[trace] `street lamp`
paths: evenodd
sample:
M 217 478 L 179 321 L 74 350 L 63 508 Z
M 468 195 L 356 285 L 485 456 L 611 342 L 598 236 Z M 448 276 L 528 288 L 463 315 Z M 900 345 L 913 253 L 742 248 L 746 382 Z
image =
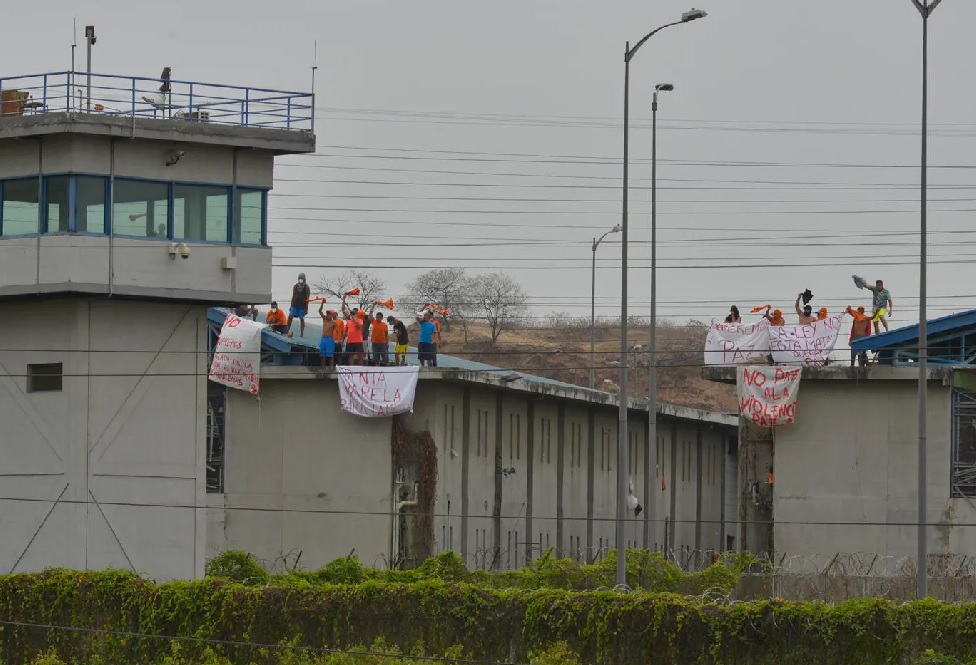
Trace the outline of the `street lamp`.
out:
M 624 525 L 627 508 L 628 470 L 627 466 L 628 424 L 627 366 L 626 359 L 628 351 L 627 327 L 628 315 L 628 245 L 629 145 L 629 78 L 630 62 L 639 49 L 655 34 L 666 28 L 690 22 L 705 17 L 707 12 L 693 8 L 682 15 L 681 20 L 658 27 L 646 35 L 631 48 L 628 41 L 625 46 L 624 114 L 623 129 L 623 160 L 621 268 L 621 339 L 620 356 L 622 361 L 620 371 L 620 389 L 618 423 L 617 505 L 616 520 L 616 585 L 626 585 L 626 542 Z
M 656 122 L 659 92 L 669 92 L 674 90 L 673 84 L 665 83 L 655 85 L 652 104 L 652 168 L 651 191 L 651 280 L 649 359 L 648 403 L 648 440 L 650 446 L 657 446 L 657 414 L 656 410 L 657 396 L 656 300 L 656 205 L 657 201 L 656 190 Z M 648 507 L 645 516 L 653 526 L 656 513 L 656 493 L 650 492 L 647 498 Z
M 589 379 L 589 388 L 595 388 L 595 268 L 596 252 L 599 245 L 609 234 L 621 232 L 622 227 L 618 224 L 598 238 L 594 238 L 592 242 L 592 266 L 591 289 L 591 312 L 590 335 L 590 356 Z
M 926 526 L 927 500 L 927 344 L 927 152 L 927 138 L 928 18 L 942 0 L 912 0 L 922 17 L 922 112 L 921 119 L 920 238 L 920 283 L 918 336 L 919 340 L 918 363 L 918 448 L 917 509 L 918 515 L 917 538 L 917 597 L 921 599 L 928 595 Z

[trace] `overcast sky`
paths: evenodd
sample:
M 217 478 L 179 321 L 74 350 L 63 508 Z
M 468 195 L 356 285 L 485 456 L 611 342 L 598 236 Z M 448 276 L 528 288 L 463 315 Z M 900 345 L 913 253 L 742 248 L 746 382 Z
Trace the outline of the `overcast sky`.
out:
M 3 75 L 68 69 L 73 17 L 98 28 L 93 67 L 98 72 L 155 77 L 164 64 L 173 68 L 173 78 L 301 90 L 310 88 L 313 43 L 317 41 L 318 154 L 280 160 L 269 226 L 275 250 L 275 296 L 284 301 L 299 269 L 311 278 L 363 265 L 383 274 L 394 296 L 419 272 L 432 267 L 467 265 L 472 272 L 503 270 L 521 281 L 532 297 L 535 316 L 558 310 L 589 314 L 590 240 L 620 221 L 621 130 L 624 43 L 679 17 L 691 3 L 673 0 L 596 2 L 569 0 L 282 2 L 169 0 L 164 6 L 106 0 L 47 0 L 43 18 L 32 3 L 10 3 L 4 8 Z M 662 95 L 659 116 L 659 311 L 677 319 L 723 317 L 730 302 L 744 309 L 767 302 L 790 310 L 797 293 L 808 287 L 831 309 L 869 300 L 852 285 L 851 273 L 885 279 L 895 301 L 895 326 L 916 317 L 921 19 L 910 0 L 694 0 L 709 17 L 656 34 L 632 62 L 631 314 L 645 314 L 649 297 L 650 101 L 654 83 L 671 82 L 677 90 Z M 976 287 L 971 285 L 974 137 L 972 76 L 976 2 L 945 0 L 930 20 L 930 164 L 963 167 L 930 169 L 930 314 L 943 314 L 976 306 Z M 619 313 L 620 245 L 612 235 L 598 252 L 597 301 L 600 315 Z

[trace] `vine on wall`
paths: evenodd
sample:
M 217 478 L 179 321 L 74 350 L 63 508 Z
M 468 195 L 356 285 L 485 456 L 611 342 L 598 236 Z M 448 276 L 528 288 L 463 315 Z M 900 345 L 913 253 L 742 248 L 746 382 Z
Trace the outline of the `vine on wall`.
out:
M 394 468 L 413 464 L 417 465 L 418 495 L 418 527 L 421 534 L 421 546 L 418 556 L 422 559 L 430 557 L 433 551 L 434 535 L 433 523 L 438 475 L 437 464 L 437 447 L 429 431 L 412 432 L 406 427 L 404 415 L 394 415 L 392 427 L 392 453 Z

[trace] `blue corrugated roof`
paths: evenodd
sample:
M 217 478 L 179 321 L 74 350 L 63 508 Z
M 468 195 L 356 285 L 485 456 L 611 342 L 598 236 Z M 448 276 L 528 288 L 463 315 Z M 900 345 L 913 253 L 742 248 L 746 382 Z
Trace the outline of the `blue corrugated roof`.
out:
M 529 374 L 444 354 L 437 353 L 437 365 L 442 368 L 476 372 L 485 372 L 503 376 L 514 375 L 519 379 L 534 383 L 573 389 L 590 389 L 586 387 Z M 317 350 L 321 332 L 321 324 L 313 323 L 311 317 L 306 321 L 305 334 L 300 336 L 298 321 L 293 322 L 292 330 L 295 336 L 289 337 L 273 332 L 270 328 L 263 331 L 262 341 L 272 349 L 283 352 Z M 222 323 L 230 310 L 222 308 L 210 308 L 209 319 L 217 323 Z M 407 364 L 419 364 L 416 347 L 410 347 L 407 356 Z M 259 314 L 259 321 L 263 320 L 265 313 Z
M 879 334 L 855 340 L 851 346 L 853 351 L 860 352 L 873 351 L 907 344 L 918 341 L 918 323 Z M 927 336 L 930 338 L 936 335 L 942 335 L 957 330 L 961 331 L 966 328 L 974 329 L 966 332 L 976 332 L 976 310 L 969 310 L 933 319 L 927 320 Z

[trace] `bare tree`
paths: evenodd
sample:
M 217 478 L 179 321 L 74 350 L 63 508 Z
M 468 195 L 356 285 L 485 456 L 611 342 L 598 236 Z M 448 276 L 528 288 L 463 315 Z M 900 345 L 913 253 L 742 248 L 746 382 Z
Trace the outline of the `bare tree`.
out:
M 364 270 L 354 269 L 338 275 L 323 278 L 314 287 L 320 292 L 341 300 L 346 292 L 358 287 L 360 291 L 359 295 L 347 297 L 347 302 L 352 306 L 356 306 L 362 309 L 367 309 L 373 305 L 375 300 L 385 295 L 385 282 L 379 277 L 372 275 Z
M 410 291 L 402 299 L 405 303 L 419 308 L 430 302 L 450 312 L 444 319 L 445 330 L 449 331 L 453 322 L 460 322 L 467 343 L 467 324 L 468 314 L 472 309 L 472 298 L 473 280 L 468 276 L 463 268 L 448 268 L 446 269 L 435 269 L 420 275 L 405 287 Z
M 489 273 L 478 276 L 473 286 L 475 299 L 480 312 L 480 316 L 489 325 L 492 343 L 496 343 L 502 332 L 511 329 L 521 321 L 526 311 L 527 294 L 517 282 L 505 273 Z

